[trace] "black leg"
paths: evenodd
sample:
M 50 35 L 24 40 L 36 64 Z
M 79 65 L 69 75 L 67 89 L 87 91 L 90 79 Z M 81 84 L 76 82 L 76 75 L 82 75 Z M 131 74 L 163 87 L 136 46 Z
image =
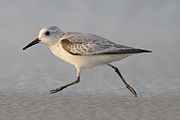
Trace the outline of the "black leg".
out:
M 60 87 L 52 90 L 50 90 L 50 94 L 56 93 L 62 90 L 67 87 L 77 83 L 80 81 L 80 75 L 79 77 L 78 75 L 77 80 L 73 81 L 73 82 Z
M 118 74 L 125 85 L 127 89 L 128 88 L 135 96 L 136 97 L 137 97 L 137 93 L 136 92 L 126 81 L 123 77 L 119 70 L 118 69 L 118 68 L 110 64 L 106 64 L 109 66 L 113 68 L 117 74 Z

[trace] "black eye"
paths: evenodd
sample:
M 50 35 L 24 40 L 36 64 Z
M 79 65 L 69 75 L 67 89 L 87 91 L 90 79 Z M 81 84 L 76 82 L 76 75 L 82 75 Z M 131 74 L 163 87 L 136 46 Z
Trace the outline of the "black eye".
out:
M 46 30 L 45 35 L 49 36 L 47 35 L 50 35 L 50 33 L 51 32 L 47 31 Z

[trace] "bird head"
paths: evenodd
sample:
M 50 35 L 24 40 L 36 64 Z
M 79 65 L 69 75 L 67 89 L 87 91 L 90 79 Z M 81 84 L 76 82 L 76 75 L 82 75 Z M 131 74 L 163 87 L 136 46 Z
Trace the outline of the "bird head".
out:
M 40 30 L 38 37 L 22 49 L 25 50 L 30 47 L 38 43 L 42 43 L 48 46 L 54 45 L 62 36 L 62 35 L 65 33 L 58 28 L 59 27 L 53 26 L 47 26 L 49 27 L 45 27 Z

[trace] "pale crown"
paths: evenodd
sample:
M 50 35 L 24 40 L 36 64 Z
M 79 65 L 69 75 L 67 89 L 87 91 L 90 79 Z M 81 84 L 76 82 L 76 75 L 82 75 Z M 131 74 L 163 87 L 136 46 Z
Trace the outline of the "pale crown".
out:
M 54 44 L 61 38 L 64 33 L 64 32 L 59 29 L 58 27 L 54 26 L 47 26 L 49 27 L 45 27 L 41 29 L 39 33 L 38 38 L 40 41 L 41 42 L 49 46 L 53 45 Z

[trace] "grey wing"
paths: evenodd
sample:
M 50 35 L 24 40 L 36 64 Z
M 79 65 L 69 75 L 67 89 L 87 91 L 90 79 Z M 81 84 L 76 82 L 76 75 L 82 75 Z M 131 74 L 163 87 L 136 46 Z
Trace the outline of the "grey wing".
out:
M 66 33 L 66 34 L 62 36 L 61 41 L 60 39 L 63 49 L 65 50 L 69 53 L 73 55 L 80 55 L 84 56 L 89 55 L 98 55 L 115 54 L 125 54 L 132 53 L 149 52 L 145 50 L 135 49 L 134 48 L 120 45 L 118 45 L 111 41 L 106 39 L 99 36 L 94 35 L 90 34 L 80 33 L 73 32 L 75 33 Z

